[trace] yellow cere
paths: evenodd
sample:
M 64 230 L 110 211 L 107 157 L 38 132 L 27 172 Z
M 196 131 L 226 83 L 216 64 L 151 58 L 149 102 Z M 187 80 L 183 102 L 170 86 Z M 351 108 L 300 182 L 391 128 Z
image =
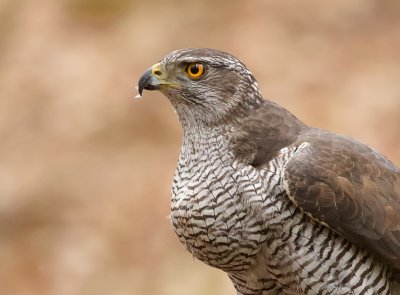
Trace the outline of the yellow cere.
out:
M 161 74 L 161 72 L 160 63 L 158 63 L 154 64 L 151 68 L 152 70 L 152 74 L 156 76 L 160 76 Z

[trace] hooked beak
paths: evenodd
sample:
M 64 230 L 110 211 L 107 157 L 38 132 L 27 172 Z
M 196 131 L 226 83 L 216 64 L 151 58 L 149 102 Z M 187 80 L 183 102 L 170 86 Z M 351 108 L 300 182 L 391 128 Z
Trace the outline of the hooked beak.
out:
M 163 87 L 175 88 L 179 88 L 182 87 L 178 84 L 169 82 L 165 79 L 166 77 L 165 73 L 162 72 L 160 63 L 157 63 L 150 68 L 145 71 L 140 78 L 138 84 L 138 89 L 139 95 L 136 97 L 141 97 L 144 89 L 147 90 L 157 90 Z
M 140 96 L 142 96 L 142 93 L 144 89 L 149 90 L 155 90 L 159 89 L 161 85 L 166 84 L 161 78 L 161 76 L 160 63 L 157 63 L 150 68 L 145 71 L 140 78 L 138 84 L 138 91 Z

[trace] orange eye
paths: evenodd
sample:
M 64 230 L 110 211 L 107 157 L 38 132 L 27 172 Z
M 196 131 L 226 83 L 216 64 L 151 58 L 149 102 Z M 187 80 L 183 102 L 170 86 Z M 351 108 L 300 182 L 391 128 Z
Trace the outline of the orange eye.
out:
M 198 78 L 202 76 L 204 72 L 204 67 L 202 64 L 198 63 L 192 63 L 194 64 L 190 64 L 186 67 L 186 71 L 190 78 L 194 78 L 194 79 Z

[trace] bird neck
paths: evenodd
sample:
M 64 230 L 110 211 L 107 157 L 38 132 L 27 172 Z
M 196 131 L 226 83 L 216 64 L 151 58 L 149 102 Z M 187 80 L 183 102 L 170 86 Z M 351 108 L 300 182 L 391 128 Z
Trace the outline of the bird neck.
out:
M 233 154 L 230 150 L 229 144 L 233 134 L 234 128 L 232 124 L 213 126 L 202 124 L 195 126 L 191 124 L 182 124 L 183 128 L 183 139 L 181 151 L 182 156 L 188 159 L 192 159 L 204 156 L 213 153 L 225 153 L 226 159 L 233 158 Z M 232 157 L 228 156 L 232 153 Z
M 178 113 L 184 132 L 182 151 L 183 155 L 187 158 L 193 159 L 193 155 L 207 155 L 211 151 L 233 155 L 226 158 L 227 159 L 236 158 L 243 162 L 250 163 L 256 166 L 262 163 L 268 162 L 280 149 L 291 144 L 297 140 L 299 134 L 308 129 L 308 127 L 285 109 L 268 100 L 264 100 L 259 104 L 248 105 L 240 109 L 236 108 L 228 117 L 220 122 L 209 123 L 196 114 L 184 114 L 181 109 Z
M 208 114 L 205 112 L 197 111 L 193 108 L 180 105 L 177 110 L 178 117 L 183 129 L 183 146 L 186 147 L 186 152 L 193 153 L 202 150 L 206 152 L 211 149 L 216 149 L 228 152 L 230 147 L 230 142 L 235 135 L 235 131 L 242 123 L 246 118 L 251 117 L 255 110 L 255 105 L 253 105 L 247 109 L 246 109 L 241 106 L 236 108 L 223 116 L 219 118 L 214 117 L 211 119 L 207 118 Z
M 193 137 L 199 133 L 212 134 L 218 133 L 225 136 L 229 136 L 232 132 L 234 126 L 239 126 L 242 121 L 252 116 L 259 108 L 263 106 L 265 102 L 261 96 L 261 94 L 253 97 L 245 99 L 239 98 L 231 98 L 232 103 L 226 105 L 218 110 L 218 106 L 191 105 L 171 100 L 183 129 L 185 137 Z

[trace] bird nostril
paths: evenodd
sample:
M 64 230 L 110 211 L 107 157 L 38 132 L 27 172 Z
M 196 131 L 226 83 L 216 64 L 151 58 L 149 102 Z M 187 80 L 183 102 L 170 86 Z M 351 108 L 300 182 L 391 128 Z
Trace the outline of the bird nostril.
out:
M 161 71 L 157 70 L 155 72 L 154 70 L 154 75 L 159 76 L 161 76 Z

